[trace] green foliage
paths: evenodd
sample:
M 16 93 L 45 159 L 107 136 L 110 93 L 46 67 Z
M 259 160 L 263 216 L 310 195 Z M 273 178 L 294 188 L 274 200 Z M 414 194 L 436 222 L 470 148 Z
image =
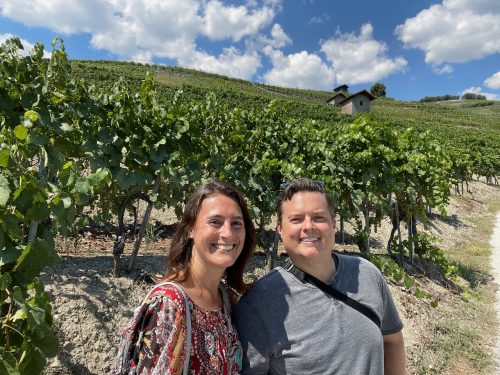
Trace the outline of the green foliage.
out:
M 398 265 L 395 261 L 388 256 L 384 255 L 378 256 L 372 255 L 368 255 L 365 257 L 378 268 L 385 277 L 392 279 L 396 282 L 404 285 L 405 288 L 419 299 L 426 299 L 432 307 L 438 307 L 438 301 L 433 296 L 433 295 L 423 290 L 415 279 L 406 273 L 403 268 Z
M 10 39 L 0 49 L 0 267 L 0 284 L 2 327 L 0 372 L 36 374 L 40 372 L 47 358 L 56 354 L 57 342 L 53 333 L 50 304 L 38 277 L 42 269 L 57 261 L 53 237 L 57 233 L 67 236 L 78 228 L 84 208 L 96 215 L 93 219 L 106 220 L 119 212 L 123 201 L 135 194 L 147 195 L 158 207 L 171 206 L 180 214 L 186 198 L 197 185 L 212 178 L 227 180 L 241 189 L 247 197 L 260 233 L 261 244 L 267 252 L 275 250 L 275 241 L 263 231 L 274 213 L 280 183 L 299 176 L 322 180 L 335 199 L 337 211 L 347 220 L 355 220 L 359 241 L 367 243 L 371 227 L 377 227 L 390 211 L 391 202 L 396 201 L 407 214 L 418 217 L 427 205 L 443 211 L 448 200 L 451 184 L 471 177 L 473 172 L 494 178 L 499 172 L 498 152 L 490 151 L 497 141 L 480 132 L 460 138 L 448 128 L 440 135 L 441 142 L 419 125 L 398 127 L 377 114 L 354 117 L 341 115 L 336 107 L 323 104 L 330 94 L 260 85 L 180 68 L 153 67 L 153 75 L 142 65 L 98 62 L 99 69 L 90 69 L 88 63 L 68 62 L 62 41 L 56 39 L 50 61 L 43 59 L 43 47 L 37 44 L 30 56 L 21 57 L 16 53 L 21 46 L 19 39 Z M 388 257 L 369 257 L 386 276 L 402 283 L 417 296 L 436 302 Z M 438 251 L 422 241 L 419 252 L 445 265 Z M 459 149 L 466 143 L 475 146 L 475 153 L 464 153 Z M 185 80 L 185 76 L 196 76 L 197 82 Z M 450 263 L 445 272 L 456 272 Z M 168 79 L 172 86 L 160 84 Z M 364 226 L 359 218 L 364 213 Z
M 477 176 L 484 176 L 487 180 L 491 180 L 500 173 L 500 137 L 498 133 L 500 106 L 499 101 L 487 107 L 469 108 L 460 101 L 452 104 L 436 104 L 401 102 L 377 99 L 372 105 L 372 115 L 374 119 L 388 121 L 398 129 L 411 128 L 418 132 L 429 132 L 428 137 L 434 139 L 449 156 L 452 163 L 461 164 L 465 163 L 469 165 L 468 170 L 460 171 L 461 166 L 453 167 L 458 173 L 454 176 L 457 181 L 470 180 L 473 174 Z
M 432 262 L 433 265 L 437 266 L 444 279 L 451 285 L 457 288 L 460 290 L 462 298 L 466 300 L 473 298 L 479 298 L 479 294 L 472 289 L 471 285 L 468 285 L 464 280 L 460 278 L 461 274 L 461 268 L 459 264 L 450 260 L 445 254 L 443 250 L 434 244 L 437 239 L 425 233 L 417 235 L 416 240 L 415 253 L 422 259 Z M 408 255 L 409 245 L 407 239 L 402 242 L 402 252 L 399 253 L 403 256 Z M 397 246 L 394 240 L 392 245 L 394 249 Z
M 383 83 L 377 82 L 371 86 L 370 91 L 375 97 L 385 97 L 386 95 L 386 87 Z
M 456 95 L 452 95 L 446 94 L 448 95 L 436 96 L 427 96 L 421 99 L 420 98 L 420 102 L 434 102 L 452 100 L 459 100 L 460 98 L 460 96 Z
M 43 286 L 37 278 L 41 270 L 57 261 L 52 229 L 46 224 L 57 210 L 57 201 L 71 195 L 69 188 L 58 188 L 49 181 L 57 178 L 64 160 L 63 149 L 77 150 L 80 139 L 77 134 L 68 135 L 62 128 L 65 123 L 78 124 L 78 115 L 68 108 L 68 102 L 80 99 L 80 92 L 67 76 L 69 68 L 62 42 L 56 39 L 50 61 L 43 60 L 43 46 L 36 44 L 30 56 L 20 57 L 16 52 L 23 47 L 18 38 L 12 38 L 0 47 L 0 96 L 3 104 L 0 120 L 1 125 L 0 142 L 1 153 L 0 204 L 0 262 L 2 329 L 0 343 L 3 371 L 8 373 L 37 374 L 43 369 L 47 357 L 53 357 L 57 352 L 57 340 L 52 330 L 51 307 Z M 61 215 L 74 208 L 71 204 L 59 211 Z
M 462 95 L 462 99 L 467 100 L 486 100 L 486 96 L 478 94 L 472 93 L 466 93 Z
M 82 128 L 91 117 L 87 115 L 88 108 L 93 108 L 87 88 L 70 79 L 70 67 L 62 41 L 55 39 L 50 60 L 43 59 L 43 46 L 36 44 L 30 56 L 21 57 L 17 51 L 23 47 L 18 38 L 12 38 L 0 47 L 0 97 L 3 104 L 0 116 L 0 270 L 2 335 L 0 339 L 0 350 L 4 369 L 10 373 L 29 374 L 41 373 L 47 358 L 57 354 L 57 340 L 52 330 L 52 320 L 49 300 L 38 277 L 41 271 L 58 261 L 53 238 L 56 231 L 67 234 L 75 223 L 76 214 L 89 202 L 94 190 L 109 183 L 108 171 L 100 170 L 92 173 L 82 172 L 89 167 L 83 158 L 83 133 Z

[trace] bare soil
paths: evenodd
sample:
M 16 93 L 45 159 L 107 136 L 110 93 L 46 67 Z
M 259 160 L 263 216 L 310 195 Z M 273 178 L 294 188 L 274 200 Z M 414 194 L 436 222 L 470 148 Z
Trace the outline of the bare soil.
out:
M 54 322 L 60 341 L 60 351 L 58 357 L 49 361 L 45 374 L 109 374 L 114 366 L 121 329 L 127 325 L 132 317 L 133 310 L 152 286 L 145 281 L 148 275 L 162 275 L 165 264 L 165 253 L 175 226 L 175 216 L 168 211 L 154 213 L 153 219 L 159 222 L 151 228 L 139 254 L 137 271 L 130 275 L 116 278 L 112 276 L 113 259 L 111 253 L 115 237 L 104 231 L 92 230 L 69 242 L 59 244 L 61 260 L 57 265 L 42 274 L 42 278 L 52 299 Z M 408 359 L 408 373 L 414 374 L 420 357 L 430 349 L 430 327 L 432 322 L 448 315 L 461 300 L 460 294 L 446 287 L 430 273 L 415 276 L 423 288 L 433 294 L 440 302 L 436 309 L 431 308 L 428 302 L 409 293 L 403 286 L 393 282 L 389 284 L 405 326 L 404 331 L 405 343 Z M 500 189 L 480 182 L 471 183 L 472 193 L 464 197 L 454 196 L 447 210 L 448 218 L 434 215 L 429 224 L 428 232 L 441 239 L 440 248 L 451 249 L 474 238 L 475 228 L 474 217 L 492 216 L 491 225 L 495 218 L 488 210 L 488 202 L 500 199 Z M 369 239 L 375 253 L 384 251 L 391 228 L 388 220 Z M 265 260 L 262 255 L 255 255 L 248 267 L 247 280 L 252 281 L 263 275 Z M 486 335 L 484 344 L 493 352 L 495 345 L 495 330 L 490 328 L 490 332 Z M 354 252 L 358 250 L 354 244 L 336 245 L 336 251 Z M 465 363 L 454 367 L 470 373 L 470 366 Z M 130 254 L 132 243 L 127 243 L 125 254 Z M 346 225 L 347 234 L 352 233 L 352 227 Z M 285 260 L 283 255 L 280 262 Z

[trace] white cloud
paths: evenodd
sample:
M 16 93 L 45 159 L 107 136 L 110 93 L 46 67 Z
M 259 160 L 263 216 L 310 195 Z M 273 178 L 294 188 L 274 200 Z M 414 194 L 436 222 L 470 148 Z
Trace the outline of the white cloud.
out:
M 292 43 L 292 39 L 285 33 L 282 27 L 278 24 L 274 24 L 272 29 L 271 32 L 271 36 L 272 38 L 269 44 L 276 48 L 281 48 Z
M 2 1 L 0 4 L 1 13 L 5 17 L 11 18 L 30 26 L 47 27 L 59 33 L 67 35 L 82 32 L 90 32 L 94 31 L 97 24 L 102 28 L 108 27 L 113 15 L 114 8 L 111 3 L 107 1 L 91 0 L 82 1 L 76 0 L 17 0 L 13 1 Z
M 150 65 L 153 61 L 151 52 L 147 51 L 140 51 L 138 52 L 132 56 L 131 55 L 131 60 L 135 62 L 146 63 L 150 63 Z
M 389 75 L 404 70 L 407 64 L 406 60 L 400 57 L 392 59 L 386 55 L 387 47 L 383 42 L 376 41 L 373 37 L 373 27 L 368 23 L 361 27 L 359 37 L 352 33 L 343 34 L 339 33 L 333 38 L 322 42 L 321 46 L 321 50 L 332 64 L 335 72 L 336 81 L 340 83 L 354 84 L 374 82 L 380 80 Z
M 190 55 L 184 59 L 180 60 L 181 65 L 193 67 L 205 71 L 226 75 L 243 79 L 250 80 L 260 66 L 261 64 L 259 55 L 254 52 L 242 53 L 234 47 L 224 48 L 222 53 L 218 57 L 210 55 L 204 52 L 197 51 Z
M 318 55 L 309 53 L 305 51 L 289 55 L 285 55 L 280 51 L 269 46 L 264 49 L 264 53 L 270 58 L 273 66 L 271 70 L 264 74 L 264 79 L 266 83 L 275 85 L 300 88 L 311 88 L 326 90 L 331 90 L 334 82 L 334 71 L 326 64 L 322 60 Z
M 434 65 L 432 68 L 433 72 L 440 75 L 443 74 L 449 74 L 453 72 L 454 71 L 453 67 L 449 64 L 444 64 L 446 65 Z
M 480 87 L 471 87 L 462 91 L 461 95 L 463 95 L 466 93 L 473 93 L 479 95 L 483 95 L 489 100 L 497 100 L 497 95 L 493 93 L 482 92 L 482 88 Z
M 487 78 L 484 82 L 484 84 L 488 87 L 492 89 L 500 89 L 500 71 Z
M 268 24 L 274 19 L 275 13 L 274 8 L 266 6 L 249 12 L 247 7 L 243 6 L 226 6 L 218 0 L 210 0 L 207 4 L 204 10 L 204 14 L 203 23 L 204 23 L 203 32 L 207 37 L 213 40 L 230 39 L 238 41 L 245 36 L 257 34 L 260 29 Z
M 278 24 L 274 24 L 271 30 L 271 36 L 259 35 L 257 37 L 249 39 L 246 44 L 248 50 L 257 51 L 264 51 L 265 47 L 270 46 L 275 49 L 279 49 L 293 43 L 292 39 L 285 33 L 282 27 Z
M 310 24 L 321 24 L 330 20 L 330 18 L 329 14 L 325 13 L 323 13 L 319 16 L 313 16 L 309 21 Z
M 443 2 L 447 8 L 452 9 L 462 10 L 466 8 L 478 14 L 496 13 L 500 13 L 500 3 L 496 0 L 476 0 L 472 1 L 468 0 L 444 0 Z
M 152 62 L 156 58 L 168 58 L 176 60 L 181 65 L 211 70 L 222 74 L 233 75 L 243 78 L 250 78 L 260 66 L 260 56 L 254 51 L 241 52 L 232 47 L 227 48 L 217 55 L 210 55 L 197 47 L 197 38 L 206 37 L 212 40 L 227 40 L 238 41 L 244 38 L 258 38 L 259 32 L 270 25 L 275 16 L 282 8 L 282 0 L 251 0 L 240 6 L 225 5 L 219 0 L 80 0 L 10 0 L 0 2 L 0 11 L 3 16 L 20 22 L 30 26 L 45 27 L 64 35 L 83 33 L 90 34 L 91 44 L 94 48 L 106 50 L 124 59 Z M 279 25 L 271 30 L 270 44 L 280 48 L 292 42 Z
M 30 54 L 33 49 L 35 45 L 27 40 L 22 38 L 19 38 L 23 47 L 23 49 L 22 50 L 18 50 L 18 54 L 22 56 L 26 56 Z M 5 42 L 9 39 L 15 36 L 14 35 L 9 33 L 3 33 L 5 34 L 0 34 L 0 44 L 6 43 Z M 51 52 L 47 51 L 44 45 L 44 52 L 43 57 L 46 58 L 50 58 L 51 56 Z
M 480 58 L 500 52 L 500 2 L 496 0 L 444 0 L 442 4 L 434 5 L 422 11 L 412 18 L 408 19 L 401 25 L 397 26 L 395 33 L 406 47 L 421 49 L 425 54 L 426 63 L 439 64 L 446 62 L 464 62 Z

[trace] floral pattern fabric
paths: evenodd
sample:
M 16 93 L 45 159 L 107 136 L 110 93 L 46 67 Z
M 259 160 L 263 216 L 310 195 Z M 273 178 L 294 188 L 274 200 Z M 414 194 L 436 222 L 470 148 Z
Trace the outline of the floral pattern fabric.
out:
M 135 310 L 133 319 L 129 328 L 124 331 L 120 341 L 118 358 L 114 374 L 142 375 L 165 374 L 182 374 L 186 355 L 185 345 L 186 337 L 185 305 L 183 295 L 172 285 L 163 285 L 154 288 L 142 305 Z M 224 312 L 224 307 L 214 311 L 206 310 L 196 305 L 189 299 L 192 326 L 189 371 L 190 375 L 206 374 L 222 375 L 239 374 L 241 370 L 241 362 L 242 354 L 240 341 L 230 319 Z

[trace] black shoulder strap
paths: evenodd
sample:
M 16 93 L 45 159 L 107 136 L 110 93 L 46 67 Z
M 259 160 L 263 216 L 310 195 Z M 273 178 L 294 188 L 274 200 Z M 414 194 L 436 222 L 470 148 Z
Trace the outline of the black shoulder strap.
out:
M 366 316 L 368 318 L 380 328 L 381 324 L 379 317 L 373 312 L 373 310 L 351 298 L 333 287 L 325 283 L 313 276 L 305 272 L 297 267 L 291 263 L 288 267 L 284 268 L 291 273 L 299 279 L 310 283 L 316 286 L 317 288 L 330 295 Z

